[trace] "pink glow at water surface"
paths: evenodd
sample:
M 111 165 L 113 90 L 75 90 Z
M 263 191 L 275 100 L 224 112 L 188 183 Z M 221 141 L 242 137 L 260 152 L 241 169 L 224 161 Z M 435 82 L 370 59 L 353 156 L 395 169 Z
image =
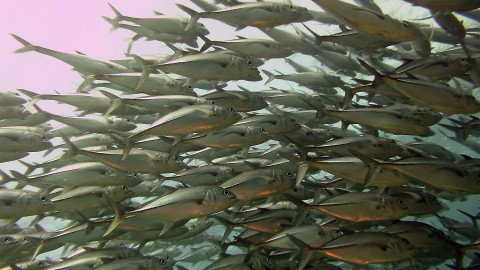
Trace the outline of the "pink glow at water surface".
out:
M 122 40 L 133 37 L 133 32 L 120 29 L 109 33 L 111 26 L 101 16 L 114 17 L 114 13 L 108 5 L 107 1 L 83 1 L 61 0 L 38 1 L 18 0 L 3 2 L 0 14 L 0 80 L 0 91 L 11 91 L 19 88 L 23 88 L 39 93 L 52 93 L 56 91 L 63 93 L 73 93 L 82 79 L 77 73 L 72 71 L 70 66 L 53 58 L 34 52 L 29 52 L 16 54 L 12 52 L 23 46 L 9 34 L 13 33 L 36 45 L 63 52 L 72 53 L 79 51 L 99 60 L 121 59 L 127 48 L 127 43 Z M 188 16 L 177 8 L 172 1 L 146 0 L 139 1 L 121 0 L 108 1 L 124 14 L 137 17 L 153 17 L 153 10 L 168 14 L 178 14 L 182 16 Z M 158 48 L 165 46 L 159 42 L 149 42 L 146 48 L 142 47 L 142 53 L 148 54 L 158 52 Z

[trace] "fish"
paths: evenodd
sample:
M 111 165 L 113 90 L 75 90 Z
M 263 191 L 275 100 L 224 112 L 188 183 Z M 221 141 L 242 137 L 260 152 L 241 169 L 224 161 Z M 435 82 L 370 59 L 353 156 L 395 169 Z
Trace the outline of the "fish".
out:
M 116 209 L 117 214 L 105 233 L 105 236 L 109 234 L 128 216 L 139 216 L 146 215 L 151 217 L 156 215 L 164 225 L 160 234 L 161 235 L 167 232 L 176 222 L 197 217 L 201 217 L 224 210 L 236 203 L 237 199 L 236 195 L 227 189 L 214 186 L 200 186 L 181 189 L 169 194 L 149 203 L 138 209 L 128 212 L 124 212 L 120 209 Z M 174 211 L 180 209 L 188 209 L 188 211 L 176 211 Z
M 135 141 L 146 135 L 186 135 L 191 133 L 211 130 L 229 126 L 241 119 L 241 116 L 231 108 L 226 108 L 221 106 L 211 105 L 192 105 L 190 106 L 186 106 L 167 114 L 160 118 L 149 127 L 129 137 L 124 150 L 123 158 L 126 158 Z
M 62 138 L 69 148 L 69 152 L 64 154 L 64 158 L 73 157 L 76 155 L 83 155 L 93 159 L 110 167 L 121 171 L 128 172 L 148 173 L 157 172 L 155 173 L 178 171 L 185 168 L 186 166 L 180 159 L 175 157 L 171 158 L 169 153 L 159 152 L 150 150 L 134 149 L 130 155 L 125 158 L 123 158 L 123 149 L 100 152 L 95 152 L 79 149 L 62 133 Z
M 55 209 L 53 203 L 45 196 L 41 194 L 36 192 L 18 189 L 6 189 L 2 188 L 0 191 L 0 201 L 3 205 L 2 208 L 2 212 L 0 216 L 3 219 L 17 219 L 21 218 L 25 216 L 38 215 Z
M 287 57 L 293 54 L 294 52 L 284 44 L 274 41 L 266 39 L 258 39 L 242 38 L 233 40 L 221 41 L 212 41 L 204 36 L 200 38 L 202 38 L 205 42 L 205 43 L 200 50 L 203 51 L 207 50 L 210 46 L 217 46 L 240 53 L 246 55 L 258 58 L 264 58 L 268 59 L 277 58 L 282 58 Z
M 263 143 L 270 139 L 270 135 L 262 128 L 253 126 L 230 126 L 217 131 L 201 133 L 197 133 L 194 135 L 188 135 L 179 143 L 186 144 L 192 144 L 215 148 L 232 148 L 247 147 Z
M 81 73 L 86 75 L 105 74 L 128 73 L 132 71 L 116 63 L 96 60 L 83 55 L 65 53 L 34 45 L 22 38 L 16 35 L 11 34 L 14 39 L 21 43 L 24 47 L 20 48 L 15 51 L 17 53 L 21 53 L 31 51 L 35 51 L 39 53 L 47 55 L 57 59 L 70 65 L 77 71 Z
M 232 191 L 240 201 L 248 201 L 275 195 L 290 188 L 294 185 L 294 175 L 288 172 L 275 169 L 268 169 L 253 170 L 249 172 L 244 172 L 226 181 L 219 186 L 228 189 Z
M 113 5 L 109 4 L 110 7 L 115 14 L 116 18 L 110 19 L 114 22 L 119 23 L 125 21 L 144 27 L 154 30 L 155 32 L 176 34 L 183 35 L 187 35 L 191 33 L 201 35 L 208 35 L 209 33 L 208 29 L 204 25 L 200 23 L 196 23 L 190 26 L 190 31 L 185 31 L 186 25 L 187 27 L 188 19 L 180 17 L 157 16 L 153 18 L 137 18 L 124 15 L 117 10 Z
M 38 133 L 34 131 L 23 130 L 14 128 L 2 127 L 0 130 L 0 142 L 3 146 L 1 152 L 33 152 L 47 150 L 53 147 L 52 143 L 49 140 L 46 135 L 47 134 Z
M 283 3 L 263 2 L 265 3 L 252 3 L 237 5 L 234 7 L 207 12 L 198 13 L 180 4 L 176 5 L 188 13 L 192 16 L 185 29 L 188 31 L 199 18 L 210 18 L 237 25 L 237 31 L 247 26 L 264 27 L 274 27 L 279 25 L 310 20 L 312 18 L 307 9 L 299 6 L 294 6 L 293 4 Z
M 338 20 L 344 24 L 360 32 L 382 38 L 389 41 L 397 41 L 395 42 L 410 41 L 416 39 L 416 36 L 411 29 L 409 23 L 404 21 L 402 22 L 395 19 L 387 15 L 347 3 L 342 1 L 324 0 L 313 0 L 317 5 L 332 15 Z
M 27 101 L 21 97 L 20 96 L 17 92 L 11 92 L 4 91 L 0 92 L 0 106 L 18 106 L 26 103 Z
M 293 235 L 286 235 L 290 240 L 300 247 L 308 249 L 302 258 L 298 268 L 302 270 L 313 252 L 320 252 L 329 257 L 359 265 L 374 264 L 399 261 L 411 258 L 415 253 L 415 247 L 406 239 L 395 235 L 382 232 L 357 232 L 350 234 L 342 235 L 319 247 L 312 247 Z
M 257 68 L 252 61 L 238 56 L 221 53 L 209 52 L 211 53 L 204 53 L 184 56 L 161 64 L 146 66 L 150 69 L 159 69 L 166 72 L 170 72 L 184 76 L 189 78 L 188 83 L 192 83 L 198 80 L 224 80 L 222 81 L 235 80 L 260 81 L 262 79 Z
M 133 175 L 124 173 L 112 168 L 109 166 L 99 162 L 80 162 L 75 164 L 71 164 L 43 174 L 26 177 L 16 172 L 12 171 L 15 177 L 23 184 L 39 187 L 57 186 L 64 187 L 93 186 L 97 186 L 97 184 L 104 187 L 111 186 L 119 186 L 123 185 L 134 186 L 142 181 Z

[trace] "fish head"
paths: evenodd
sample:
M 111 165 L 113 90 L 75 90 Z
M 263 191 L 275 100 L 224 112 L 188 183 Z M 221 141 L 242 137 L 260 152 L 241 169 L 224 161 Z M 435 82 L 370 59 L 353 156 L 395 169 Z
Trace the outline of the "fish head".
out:
M 292 187 L 295 186 L 296 178 L 297 177 L 293 174 L 287 171 L 279 170 L 274 170 L 273 173 L 273 178 L 280 181 L 280 185 L 285 187 L 287 189 Z
M 270 137 L 270 134 L 267 133 L 265 129 L 259 127 L 253 126 L 247 126 L 246 129 L 246 135 L 255 138 L 262 138 L 266 139 Z
M 285 133 L 294 131 L 298 130 L 302 127 L 298 121 L 293 118 L 289 117 L 278 117 L 277 120 L 277 125 L 281 126 L 283 130 Z
M 400 258 L 409 258 L 413 256 L 416 252 L 416 248 L 415 247 L 411 242 L 406 239 L 396 235 L 392 234 L 388 238 L 387 243 L 386 243 L 389 249 L 396 251 L 396 253 L 399 257 Z
M 248 102 L 252 103 L 253 107 L 255 107 L 257 110 L 265 108 L 269 105 L 268 104 L 264 98 L 262 96 L 249 93 L 248 98 L 243 102 Z
M 37 193 L 25 193 L 27 194 L 22 194 L 18 199 L 18 204 L 27 209 L 31 210 L 32 212 L 39 213 L 47 212 L 55 209 L 55 206 L 53 202 L 45 196 Z
M 213 116 L 226 125 L 230 125 L 242 119 L 242 116 L 232 108 L 230 107 L 216 106 L 214 105 L 212 109 L 213 113 Z
M 33 151 L 44 150 L 49 149 L 53 147 L 52 143 L 49 141 L 49 137 L 47 134 L 43 134 L 34 132 L 27 132 L 20 136 L 18 140 L 25 144 L 30 146 L 29 148 Z
M 237 202 L 237 197 L 233 192 L 228 189 L 223 188 L 219 187 L 213 187 L 209 189 L 208 189 L 205 195 L 205 203 L 220 211 L 228 208 Z
M 206 217 L 198 218 L 194 220 L 194 223 L 192 227 L 198 227 L 202 228 L 209 227 L 213 226 L 215 223 L 213 218 L 206 216 Z
M 232 58 L 232 60 L 230 64 L 235 72 L 235 76 L 241 79 L 249 81 L 260 81 L 263 79 L 262 78 L 259 71 L 257 67 L 262 64 L 264 62 L 256 58 L 249 57 L 245 58 L 241 57 L 234 57 L 236 58 Z
M 468 168 L 469 173 L 473 179 L 473 183 L 474 183 L 473 187 L 476 192 L 480 192 L 480 168 L 472 166 Z
M 372 147 L 381 151 L 387 156 L 391 157 L 399 154 L 402 153 L 403 149 L 395 140 L 386 138 L 375 138 L 373 142 L 372 143 Z
M 421 34 L 420 36 L 421 31 L 418 31 L 418 29 L 415 24 L 407 21 L 401 21 L 394 19 L 393 19 L 389 16 L 387 16 L 393 24 L 394 25 L 395 33 L 396 34 L 395 39 L 399 41 L 412 41 L 422 37 Z
M 221 179 L 227 180 L 228 179 L 232 178 L 234 176 L 233 169 L 227 166 L 220 166 L 219 170 L 218 171 L 216 176 Z
M 206 28 L 204 24 L 197 22 L 193 25 L 193 32 L 197 33 L 199 35 L 205 36 L 210 34 L 209 30 Z
M 128 131 L 132 130 L 136 128 L 136 124 L 135 124 L 130 120 L 125 118 L 113 117 L 109 117 L 114 126 L 113 130 L 114 129 L 122 131 Z
M 280 10 L 281 16 L 287 17 L 292 20 L 294 20 L 298 22 L 302 22 L 307 21 L 313 19 L 312 15 L 307 8 L 290 4 L 283 4 L 280 6 Z
M 134 186 L 140 184 L 143 180 L 140 175 L 136 173 L 132 173 L 128 172 L 128 173 L 111 168 L 108 168 L 104 173 L 104 174 L 116 179 L 117 186 L 118 185 Z
M 159 153 L 154 162 L 161 164 L 163 164 L 167 167 L 172 171 L 179 171 L 183 169 L 187 169 L 189 167 L 178 157 L 170 157 L 170 153 Z
M 170 269 L 176 262 L 173 258 L 165 257 L 156 257 L 150 256 L 148 257 L 143 257 L 145 258 L 143 264 L 142 262 L 142 267 L 139 268 L 141 269 L 148 269 L 157 270 Z
M 480 112 L 480 101 L 476 98 L 470 94 L 464 94 L 466 95 L 462 95 L 462 102 L 464 105 L 464 106 L 469 112 L 474 113 Z
M 199 97 L 197 98 L 196 98 L 193 105 L 205 105 L 214 104 L 214 101 L 209 100 L 205 98 Z
M 173 88 L 181 95 L 194 96 L 196 97 L 197 95 L 195 91 L 193 90 L 193 86 L 189 85 L 184 83 L 186 82 L 178 80 L 174 80 L 173 84 Z
M 119 201 L 132 197 L 134 194 L 133 190 L 131 189 L 127 186 L 123 185 L 124 186 L 110 186 L 105 188 L 105 194 L 113 201 Z
M 2 237 L 1 236 L 0 241 L 1 245 L 0 245 L 2 248 L 13 247 L 17 246 L 18 244 L 18 242 L 16 238 L 12 236 L 6 235 Z
M 418 119 L 419 119 L 421 124 L 426 126 L 430 126 L 435 124 L 439 122 L 443 117 L 443 116 L 444 115 L 439 112 L 437 112 L 425 107 L 414 107 L 413 112 L 413 116 Z

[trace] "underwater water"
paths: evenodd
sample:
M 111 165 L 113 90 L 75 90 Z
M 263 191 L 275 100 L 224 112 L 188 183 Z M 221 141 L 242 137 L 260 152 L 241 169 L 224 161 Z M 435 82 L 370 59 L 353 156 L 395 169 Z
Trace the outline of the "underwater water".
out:
M 30 115 L 12 116 L 20 111 L 6 112 L 0 123 L 3 152 L 20 152 L 26 155 L 1 163 L 3 190 L 27 190 L 35 192 L 32 199 L 11 199 L 4 193 L 1 235 L 12 245 L 0 246 L 2 268 L 29 260 L 33 257 L 53 266 L 75 261 L 76 253 L 106 252 L 81 267 L 107 269 L 203 269 L 220 260 L 240 254 L 248 257 L 222 267 L 230 269 L 237 265 L 257 269 L 308 268 L 328 264 L 347 270 L 364 263 L 363 269 L 445 269 L 459 261 L 454 252 L 479 239 L 476 219 L 480 189 L 478 127 L 479 100 L 478 91 L 478 13 L 472 19 L 456 12 L 467 32 L 465 38 L 448 34 L 441 40 L 439 26 L 427 9 L 399 0 L 380 0 L 374 1 L 388 17 L 364 8 L 338 11 L 348 17 L 381 18 L 386 25 L 395 19 L 411 23 L 395 27 L 420 27 L 413 40 L 399 41 L 374 49 L 361 49 L 324 41 L 320 45 L 304 25 L 294 22 L 270 28 L 262 7 L 214 19 L 200 16 L 198 20 L 209 33 L 191 32 L 163 28 L 170 24 L 160 21 L 156 32 L 134 18 L 154 18 L 154 10 L 176 19 L 186 17 L 180 25 L 186 28 L 192 17 L 174 4 L 180 4 L 200 12 L 199 0 L 158 2 L 156 8 L 138 3 L 131 10 L 122 2 L 110 4 L 128 18 L 109 34 L 115 45 L 97 44 L 86 52 L 81 46 L 70 52 L 23 33 L 12 32 L 15 49 L 28 48 L 13 55 L 32 65 L 37 61 L 58 66 L 59 77 L 41 82 L 37 74 L 8 78 L 9 83 L 20 85 L 3 90 L 17 93 Z M 340 242 L 338 246 L 352 247 L 343 253 L 334 247 L 326 248 L 332 239 L 367 232 L 379 232 L 398 221 L 419 221 L 443 232 L 427 232 L 444 244 L 443 250 L 416 247 L 415 253 L 395 242 L 389 246 L 383 235 Z M 289 55 L 270 59 L 255 56 L 261 49 L 253 46 L 249 54 L 222 52 L 222 41 L 242 38 L 275 39 Z M 304 24 L 316 34 L 326 36 L 348 29 L 365 29 L 354 23 L 332 23 L 332 10 L 323 22 L 305 19 Z M 424 101 L 417 100 L 417 93 L 404 94 L 398 89 L 384 96 L 380 89 L 382 84 L 392 83 L 387 88 L 430 90 L 429 85 L 445 90 Z M 356 145 L 347 139 L 343 153 L 313 148 L 341 138 L 373 138 Z M 107 33 L 116 14 L 106 4 L 101 27 Z M 243 22 L 252 17 L 259 27 L 234 25 L 223 22 L 236 16 Z M 463 267 L 476 264 L 477 256 L 472 249 L 461 255 Z M 351 163 L 322 168 L 317 163 L 333 161 L 347 155 Z M 149 106 L 140 98 L 182 94 Z M 294 5 L 317 11 L 323 10 L 316 2 L 299 0 Z M 209 8 L 235 8 L 236 1 L 220 1 Z M 189 178 L 179 178 L 186 170 L 211 166 L 211 171 L 192 172 Z M 192 40 L 168 43 L 152 39 L 183 38 L 193 34 Z M 286 243 L 268 246 L 273 237 L 285 230 L 289 233 L 278 236 Z M 136 77 L 133 84 L 113 81 L 115 76 Z M 401 184 L 393 184 L 381 179 L 386 171 L 391 178 L 406 180 Z M 420 71 L 429 69 L 439 73 L 445 70 L 452 73 L 436 77 Z M 373 110 L 392 105 L 409 105 L 408 109 Z M 261 31 L 262 24 L 266 32 L 276 28 L 287 32 L 275 36 Z M 387 209 L 380 215 L 367 210 L 372 205 Z M 125 247 L 136 248 L 142 255 L 121 253 Z M 282 40 L 290 34 L 299 48 Z M 281 75 L 309 73 L 308 79 Z M 246 225 L 255 214 L 261 225 Z M 361 87 L 379 89 L 368 92 L 354 92 Z M 257 114 L 272 117 L 261 121 L 254 120 Z M 309 260 L 307 256 L 314 245 L 318 250 Z M 341 116 L 339 112 L 352 110 L 354 116 Z M 66 58 L 47 49 L 70 53 Z M 53 58 L 75 60 L 68 65 Z M 418 124 L 427 118 L 435 119 L 428 125 Z M 402 169 L 402 164 L 419 166 L 412 169 Z M 356 59 L 365 60 L 372 68 L 367 68 Z M 28 86 L 24 81 L 34 84 L 38 78 L 38 88 Z M 379 245 L 388 255 L 377 255 Z M 5 101 L 3 108 L 19 106 Z M 16 223 L 23 230 L 6 228 Z M 82 37 L 95 43 L 95 35 Z M 354 93 L 352 100 L 344 100 L 346 94 Z M 80 137 L 88 134 L 97 136 L 87 140 Z M 82 93 L 59 100 L 58 96 Z M 474 96 L 464 105 L 459 105 L 468 96 Z M 417 64 L 411 69 L 403 66 L 412 62 Z M 346 194 L 356 195 L 343 200 L 338 199 Z M 35 115 L 43 120 L 28 122 Z M 384 37 L 369 37 L 385 43 Z M 148 137 L 153 143 L 139 144 Z M 408 71 L 395 72 L 400 65 Z M 347 208 L 329 210 L 332 205 Z M 362 116 L 367 107 L 374 111 Z M 195 101 L 187 96 L 205 97 Z M 353 4 L 371 1 L 344 1 Z M 459 67 L 450 70 L 451 61 Z M 91 179 L 97 185 L 83 184 Z M 288 11 L 277 16 L 290 17 Z M 255 226 L 260 233 L 252 237 Z M 376 137 L 394 141 L 376 141 Z M 337 176 L 344 179 L 330 183 Z M 307 230 L 294 232 L 298 226 Z M 452 175 L 459 183 L 451 182 Z

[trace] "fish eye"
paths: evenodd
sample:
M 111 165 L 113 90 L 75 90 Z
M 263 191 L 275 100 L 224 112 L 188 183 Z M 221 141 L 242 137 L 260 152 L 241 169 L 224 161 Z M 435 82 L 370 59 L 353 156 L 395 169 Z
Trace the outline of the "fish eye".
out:
M 41 138 L 42 140 L 46 140 L 46 137 L 42 135 Z
M 287 172 L 287 176 L 292 177 L 293 177 L 293 174 L 289 172 Z M 298 192 L 298 189 L 297 190 Z
M 178 162 L 180 162 L 180 159 L 177 157 L 175 157 L 174 160 Z
M 402 23 L 405 28 L 408 28 L 408 24 L 404 22 Z
M 407 239 L 403 238 L 401 238 L 401 240 L 404 244 L 409 245 L 410 245 L 410 243 Z
M 188 88 L 191 90 L 193 90 L 193 87 L 189 85 Z
M 121 187 L 123 190 L 127 190 L 129 188 L 127 186 L 123 186 Z
M 231 192 L 227 191 L 229 190 L 224 190 L 223 193 L 224 195 L 229 196 L 231 195 Z
M 42 262 L 38 262 L 38 266 L 44 266 L 44 263 Z
M 166 264 L 166 261 L 162 259 L 160 261 L 161 264 Z
M 44 196 L 43 196 L 39 198 L 43 201 L 46 201 L 46 197 Z
M 4 242 L 10 242 L 12 239 L 8 237 L 5 237 L 4 240 Z
M 231 112 L 235 112 L 234 111 L 232 107 L 230 107 L 227 109 Z
M 253 65 L 251 61 L 247 61 L 247 63 L 249 66 L 253 66 Z
M 289 8 L 292 9 L 294 8 L 293 5 L 290 5 Z
M 294 188 L 293 190 L 294 192 L 298 192 L 300 190 L 298 188 Z M 290 173 L 289 172 L 289 174 L 290 174 Z M 292 176 L 293 176 L 293 175 L 292 174 Z
M 137 250 L 135 253 L 138 255 L 141 255 L 141 253 Z
M 260 132 L 265 133 L 266 132 L 265 129 L 261 128 L 260 131 Z

